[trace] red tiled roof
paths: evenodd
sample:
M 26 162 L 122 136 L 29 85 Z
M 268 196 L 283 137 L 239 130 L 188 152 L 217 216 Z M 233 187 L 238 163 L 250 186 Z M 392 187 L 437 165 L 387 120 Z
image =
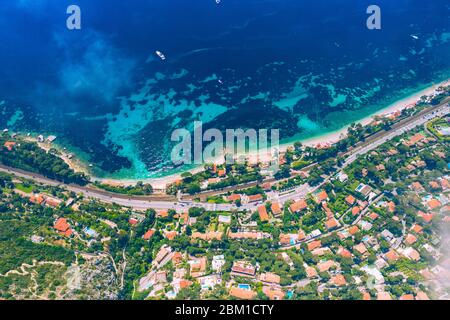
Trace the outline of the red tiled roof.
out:
M 150 240 L 154 234 L 155 232 L 155 230 L 153 229 L 148 230 L 143 236 L 143 239 L 146 240 Z
M 320 192 L 319 194 L 317 194 L 316 198 L 318 203 L 319 203 L 328 199 L 328 195 L 327 195 L 326 191 L 324 191 Z
M 353 207 L 351 211 L 352 211 L 352 215 L 354 216 L 359 214 L 360 212 L 360 207 L 358 206 L 354 206 L 356 207 Z
M 334 218 L 330 218 L 332 219 L 328 219 L 325 223 L 326 228 L 329 230 L 336 228 L 339 225 L 336 219 Z
M 59 231 L 63 232 L 67 231 L 70 227 L 70 226 L 65 218 L 60 218 L 55 222 L 54 227 L 55 229 Z
M 269 221 L 269 217 L 265 206 L 263 205 L 262 205 L 258 207 L 258 211 L 260 219 L 262 222 Z
M 305 200 L 303 199 L 300 200 L 295 202 L 290 205 L 290 210 L 293 212 L 297 212 L 306 209 L 308 206 Z
M 39 195 L 34 196 L 34 195 L 30 197 L 30 202 L 37 204 L 41 204 L 45 201 L 44 200 L 43 196 Z
M 359 227 L 355 225 L 353 226 L 348 229 L 348 230 L 351 235 L 352 235 L 356 234 L 359 230 Z
M 352 195 L 348 195 L 345 199 L 345 200 L 349 205 L 353 205 L 354 204 L 356 200 Z
M 263 198 L 261 194 L 255 194 L 257 195 L 252 195 L 248 196 L 249 202 L 253 202 L 262 200 Z
M 436 199 L 431 199 L 428 203 L 429 208 L 433 210 L 434 209 L 441 207 L 442 205 L 440 201 Z
M 417 240 L 417 237 L 412 234 L 408 234 L 405 239 L 405 242 L 410 245 L 414 244 Z
M 412 226 L 411 229 L 413 231 L 416 233 L 420 234 L 421 232 L 422 234 L 423 229 L 420 225 L 416 224 Z
M 311 251 L 321 246 L 321 240 L 317 240 L 313 241 L 307 244 L 307 248 L 310 252 Z
M 278 215 L 282 213 L 282 211 L 279 203 L 275 202 L 276 203 L 272 203 L 271 208 L 272 211 L 274 215 Z
M 248 300 L 253 299 L 256 297 L 257 293 L 251 290 L 248 290 L 235 287 L 232 287 L 230 291 L 230 295 L 239 299 L 241 299 Z
M 330 279 L 330 282 L 336 286 L 343 286 L 347 284 L 346 280 L 344 276 L 340 274 L 338 274 Z
M 10 151 L 12 151 L 14 146 L 17 144 L 14 142 L 7 141 L 6 143 L 5 141 L 4 147 L 5 147 Z
M 393 250 L 391 250 L 385 254 L 386 259 L 389 261 L 395 261 L 399 259 L 399 255 Z
M 228 201 L 233 202 L 237 201 L 241 199 L 241 195 L 239 194 L 233 194 L 227 197 L 227 199 Z
M 427 214 L 421 211 L 419 211 L 418 214 L 419 218 L 420 217 L 427 223 L 431 222 L 434 216 L 432 213 L 427 213 Z

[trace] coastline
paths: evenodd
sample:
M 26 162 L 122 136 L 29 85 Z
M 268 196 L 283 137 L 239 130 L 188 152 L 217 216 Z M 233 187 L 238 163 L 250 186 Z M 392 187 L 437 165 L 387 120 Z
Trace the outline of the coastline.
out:
M 434 95 L 439 87 L 450 85 L 450 79 L 448 79 L 417 92 L 369 115 L 356 122 L 364 126 L 370 124 L 378 116 L 388 116 L 407 108 L 415 107 L 413 106 L 419 102 L 421 97 L 425 95 L 428 96 Z M 139 181 L 146 183 L 151 184 L 155 191 L 159 191 L 164 190 L 167 184 L 173 183 L 181 179 L 181 173 L 177 173 L 159 178 L 135 179 L 125 179 L 103 178 L 96 177 L 91 175 L 91 180 L 94 181 L 107 184 L 114 186 L 127 186 L 134 185 Z M 305 145 L 313 147 L 333 144 L 346 136 L 349 124 L 337 130 L 309 138 L 296 140 Z M 90 175 L 90 173 L 86 166 L 73 159 L 69 159 L 66 157 L 61 157 L 73 170 L 83 172 Z M 280 153 L 284 153 L 288 148 L 293 146 L 294 141 L 280 144 Z M 197 173 L 203 171 L 203 165 L 186 171 L 193 173 Z M 257 150 L 248 153 L 246 157 L 250 158 L 257 157 Z

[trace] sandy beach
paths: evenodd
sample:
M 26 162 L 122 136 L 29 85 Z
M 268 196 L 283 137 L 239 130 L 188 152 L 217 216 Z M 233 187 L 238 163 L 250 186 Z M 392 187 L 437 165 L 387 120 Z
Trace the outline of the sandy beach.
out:
M 374 117 L 379 116 L 388 116 L 407 108 L 413 107 L 420 99 L 423 95 L 430 96 L 436 94 L 439 87 L 450 85 L 450 79 L 439 83 L 438 83 L 392 104 L 385 108 L 378 111 L 373 114 L 357 121 L 363 125 L 367 125 L 374 121 Z M 92 181 L 98 181 L 107 184 L 118 186 L 127 186 L 136 184 L 136 182 L 141 181 L 152 185 L 155 191 L 161 191 L 165 189 L 166 185 L 181 179 L 181 173 L 159 178 L 139 179 L 123 179 L 125 180 L 92 177 Z M 299 141 L 305 145 L 315 147 L 315 146 L 326 145 L 335 143 L 346 136 L 348 125 L 339 130 Z M 63 159 L 68 163 L 71 168 L 77 171 L 81 171 L 86 172 L 86 168 L 73 160 L 64 157 Z M 284 152 L 293 145 L 293 142 L 280 145 L 280 153 Z M 247 158 L 257 158 L 257 151 L 252 151 L 247 154 Z M 203 170 L 203 166 L 190 170 L 191 173 L 197 173 Z M 219 160 L 218 159 L 217 163 L 224 162 Z

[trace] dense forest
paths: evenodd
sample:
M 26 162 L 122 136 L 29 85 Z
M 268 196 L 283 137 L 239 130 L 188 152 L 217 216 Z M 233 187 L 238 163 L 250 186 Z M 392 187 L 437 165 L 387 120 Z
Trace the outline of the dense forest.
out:
M 0 163 L 4 165 L 40 174 L 46 177 L 66 183 L 73 183 L 81 185 L 86 185 L 90 179 L 83 173 L 76 173 L 61 159 L 55 155 L 42 149 L 35 143 L 15 140 L 4 134 L 5 135 L 0 135 Z M 16 144 L 12 147 L 8 148 L 4 145 L 8 142 L 13 142 Z

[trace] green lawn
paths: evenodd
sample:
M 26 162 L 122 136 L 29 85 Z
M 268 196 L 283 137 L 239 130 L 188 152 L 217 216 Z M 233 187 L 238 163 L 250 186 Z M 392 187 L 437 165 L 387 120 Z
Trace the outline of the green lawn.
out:
M 27 193 L 32 193 L 33 189 L 33 187 L 31 186 L 25 186 L 22 184 L 16 184 L 16 188 L 21 191 Z

